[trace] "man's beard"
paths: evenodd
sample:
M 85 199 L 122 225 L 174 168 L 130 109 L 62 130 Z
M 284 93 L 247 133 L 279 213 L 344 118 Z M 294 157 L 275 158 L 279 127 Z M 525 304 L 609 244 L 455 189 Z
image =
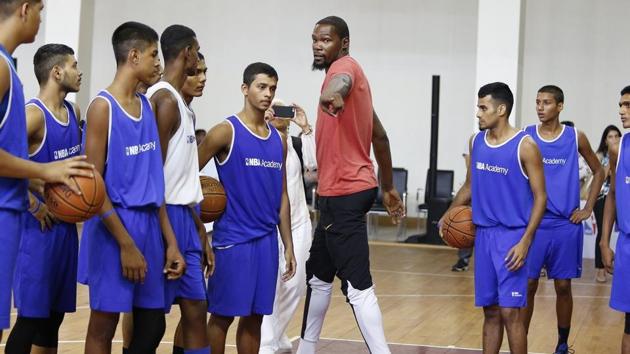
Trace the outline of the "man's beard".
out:
M 318 64 L 314 61 L 313 60 L 312 67 L 312 71 L 320 71 L 324 70 L 328 68 L 328 65 L 325 63 Z

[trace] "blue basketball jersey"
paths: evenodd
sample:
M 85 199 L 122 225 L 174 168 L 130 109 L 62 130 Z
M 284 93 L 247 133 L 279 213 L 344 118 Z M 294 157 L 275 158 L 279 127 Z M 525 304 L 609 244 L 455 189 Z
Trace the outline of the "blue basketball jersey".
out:
M 520 161 L 519 150 L 522 141 L 527 135 L 524 131 L 520 131 L 511 138 L 498 146 L 489 145 L 486 140 L 486 132 L 477 133 L 473 139 L 471 158 L 471 176 L 473 223 L 478 226 L 487 227 L 503 226 L 509 228 L 524 227 L 528 224 L 533 204 L 533 194 L 530 187 L 528 178 L 525 174 Z
M 97 95 L 108 102 L 110 110 L 107 154 L 103 176 L 108 194 L 113 204 L 123 208 L 146 207 L 159 207 L 163 204 L 165 192 L 164 179 L 161 151 L 156 121 L 149 101 L 143 94 L 137 94 L 142 104 L 140 117 L 134 117 L 128 114 L 111 94 L 104 90 Z
M 283 149 L 281 137 L 276 129 L 268 125 L 269 133 L 267 137 L 260 137 L 251 132 L 238 117 L 232 116 L 227 119 L 233 129 L 233 140 L 228 156 L 222 163 L 216 161 L 218 174 L 227 196 L 227 206 L 222 216 L 214 223 L 213 246 L 222 247 L 243 243 L 274 233 L 279 222 L 279 214 L 281 202 L 283 179 Z
M 543 161 L 546 187 L 547 193 L 547 204 L 544 219 L 563 218 L 569 219 L 573 211 L 579 208 L 579 193 L 580 189 L 579 178 L 578 152 L 577 131 L 575 128 L 564 125 L 561 134 L 553 140 L 545 140 L 538 133 L 538 129 L 537 125 L 527 126 L 525 130 L 534 140 L 540 149 Z
M 1 102 L 0 107 L 5 108 L 0 114 L 0 148 L 14 156 L 28 160 L 28 145 L 25 112 L 25 102 L 23 88 L 22 84 L 19 78 L 11 56 L 1 44 L 0 46 L 0 57 L 6 62 L 9 67 L 10 75 L 10 85 L 4 97 L 0 98 Z M 23 179 L 0 177 L 0 209 L 5 209 L 19 211 L 23 211 L 27 209 L 28 203 L 27 193 L 28 179 Z
M 57 119 L 41 100 L 34 98 L 29 101 L 26 106 L 33 105 L 39 108 L 44 115 L 45 127 L 45 132 L 44 137 L 39 148 L 29 156 L 32 161 L 43 163 L 51 162 L 66 159 L 80 154 L 81 150 L 81 136 L 75 111 L 71 103 L 64 101 L 64 105 L 67 111 L 67 122 L 63 122 Z
M 630 234 L 630 134 L 625 133 L 620 140 L 618 159 L 616 168 L 615 191 L 617 215 L 616 221 L 620 231 L 626 234 Z

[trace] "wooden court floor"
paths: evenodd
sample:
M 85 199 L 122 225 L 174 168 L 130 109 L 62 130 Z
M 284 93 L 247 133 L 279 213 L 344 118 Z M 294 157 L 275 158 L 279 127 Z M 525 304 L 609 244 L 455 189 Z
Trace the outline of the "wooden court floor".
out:
M 473 306 L 473 272 L 454 273 L 449 269 L 456 259 L 456 251 L 448 248 L 418 247 L 386 243 L 371 243 L 371 267 L 383 316 L 386 335 L 394 353 L 469 353 L 469 350 L 454 350 L 458 348 L 477 349 L 481 347 L 482 311 Z M 576 353 L 606 354 L 619 352 L 623 325 L 623 315 L 608 308 L 610 284 L 595 284 L 592 261 L 585 261 L 583 278 L 574 282 L 574 314 L 570 342 Z M 368 353 L 363 344 L 351 311 L 339 289 L 337 282 L 322 334 L 327 340 L 322 342 L 320 353 Z M 553 283 L 545 280 L 541 282 L 534 316 L 529 336 L 529 352 L 540 353 L 552 353 L 556 344 L 555 301 Z M 78 311 L 68 315 L 61 328 L 59 353 L 82 353 L 89 314 L 87 288 L 82 286 L 78 289 Z M 179 312 L 175 307 L 167 319 L 167 332 L 157 353 L 171 353 L 172 339 Z M 292 339 L 299 335 L 302 314 L 300 309 L 290 324 L 288 334 Z M 228 353 L 236 353 L 233 329 L 228 336 Z M 112 352 L 121 353 L 121 336 L 118 330 Z M 504 350 L 507 350 L 507 340 L 504 340 Z M 3 344 L 8 334 L 5 330 Z

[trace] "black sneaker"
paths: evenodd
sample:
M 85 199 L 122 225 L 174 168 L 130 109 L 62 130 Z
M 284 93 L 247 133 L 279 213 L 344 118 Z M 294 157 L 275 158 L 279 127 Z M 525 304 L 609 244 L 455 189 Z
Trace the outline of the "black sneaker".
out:
M 572 349 L 574 348 L 569 347 L 568 344 L 564 343 L 559 345 L 558 345 L 554 354 L 573 354 L 576 352 Z
M 452 266 L 452 271 L 455 272 L 460 272 L 467 271 L 468 269 L 468 264 L 465 260 L 461 259 L 460 258 L 456 264 Z

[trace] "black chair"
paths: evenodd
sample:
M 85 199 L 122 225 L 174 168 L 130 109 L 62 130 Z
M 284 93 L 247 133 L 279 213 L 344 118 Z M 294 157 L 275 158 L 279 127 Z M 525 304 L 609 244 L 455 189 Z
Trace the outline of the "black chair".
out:
M 383 196 L 380 184 L 379 186 L 376 199 L 372 207 L 367 214 L 368 235 L 378 232 L 378 218 L 371 218 L 374 216 L 387 215 L 387 211 L 383 203 Z M 407 202 L 407 193 L 408 171 L 404 168 L 394 167 L 392 170 L 392 177 L 394 186 L 400 195 L 404 205 L 406 206 Z M 397 235 L 397 240 L 406 235 L 406 218 L 403 218 L 398 226 Z
M 449 205 L 453 198 L 454 176 L 454 170 L 437 170 L 436 190 L 434 199 L 440 200 Z M 427 176 L 424 191 L 424 201 L 420 205 L 420 193 L 423 188 L 418 188 L 416 195 L 416 201 L 418 204 L 417 210 L 418 218 L 427 217 L 429 207 L 428 206 L 430 197 L 429 194 L 429 171 L 427 171 Z M 417 223 L 417 231 L 420 232 L 420 223 Z

